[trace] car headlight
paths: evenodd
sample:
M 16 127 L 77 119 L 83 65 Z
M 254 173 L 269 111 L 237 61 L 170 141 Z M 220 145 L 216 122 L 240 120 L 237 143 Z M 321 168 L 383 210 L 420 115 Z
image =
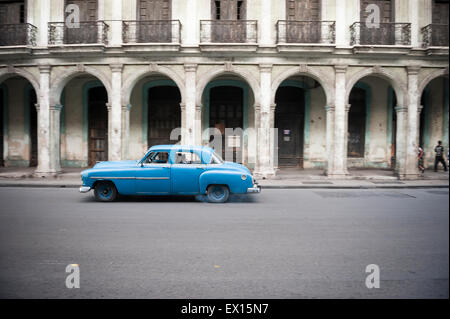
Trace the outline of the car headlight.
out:
M 242 176 L 241 174 L 241 178 L 244 182 L 247 178 L 247 175 L 243 174 Z

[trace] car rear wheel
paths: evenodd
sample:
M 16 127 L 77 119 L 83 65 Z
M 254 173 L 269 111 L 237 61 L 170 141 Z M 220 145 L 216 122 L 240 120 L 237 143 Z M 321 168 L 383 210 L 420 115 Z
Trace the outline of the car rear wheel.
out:
M 109 202 L 114 201 L 117 197 L 117 191 L 113 183 L 109 182 L 101 182 L 96 185 L 96 186 L 94 190 L 95 199 L 98 201 L 103 202 Z
M 221 185 L 212 185 L 208 187 L 207 195 L 209 202 L 214 203 L 223 203 L 227 201 L 229 197 L 229 190 L 227 186 Z

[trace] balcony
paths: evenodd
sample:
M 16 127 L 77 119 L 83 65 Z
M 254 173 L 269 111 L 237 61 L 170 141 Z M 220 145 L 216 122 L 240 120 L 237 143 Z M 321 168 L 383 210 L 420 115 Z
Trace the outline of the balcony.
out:
M 283 44 L 287 43 L 296 44 L 335 44 L 335 21 L 277 21 L 277 44 Z
M 256 50 L 258 37 L 257 34 L 257 21 L 253 20 L 200 20 L 200 38 L 201 46 L 209 45 L 214 50 L 223 50 L 228 51 L 232 50 L 229 45 L 234 46 L 235 50 L 241 51 L 242 50 Z M 223 44 L 228 44 L 227 48 L 223 47 Z
M 34 25 L 27 23 L 21 23 L 19 24 L 0 24 L 0 46 L 36 46 L 36 39 L 37 29 Z
M 351 45 L 356 46 L 360 45 L 365 46 L 411 46 L 411 23 L 380 23 L 378 27 L 374 27 L 370 28 L 366 26 L 366 23 L 356 22 L 350 27 Z
M 123 34 L 123 42 L 128 44 L 149 43 L 154 43 L 159 44 L 164 43 L 181 44 L 181 24 L 179 20 L 152 20 L 150 21 L 123 21 L 123 26 L 122 30 Z
M 103 46 L 108 44 L 108 32 L 109 26 L 103 21 L 89 21 L 85 22 L 80 22 L 73 27 L 67 27 L 64 22 L 48 22 L 49 41 L 49 45 L 72 45 L 76 44 L 81 45 L 101 45 Z
M 423 41 L 422 45 L 424 48 L 433 47 L 449 47 L 449 26 L 446 24 L 429 24 L 421 29 Z

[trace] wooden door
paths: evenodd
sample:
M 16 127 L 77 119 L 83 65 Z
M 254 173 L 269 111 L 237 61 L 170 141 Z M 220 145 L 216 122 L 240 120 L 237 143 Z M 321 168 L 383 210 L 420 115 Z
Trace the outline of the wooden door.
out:
M 353 88 L 350 95 L 350 105 L 351 105 L 348 116 L 348 157 L 360 158 L 364 157 L 365 148 L 366 106 L 366 95 L 365 90 L 358 88 Z
M 449 21 L 449 0 L 433 0 L 432 17 L 432 46 L 448 46 L 449 40 L 449 31 L 448 27 Z
M 395 0 L 361 0 L 360 5 L 360 20 L 361 24 L 360 33 L 360 43 L 363 44 L 386 45 L 391 45 L 395 44 L 395 25 L 389 23 L 395 22 Z M 365 25 L 370 12 L 366 12 L 366 7 L 372 4 L 377 5 L 380 9 L 380 28 L 369 28 Z
M 25 1 L 8 1 L 6 2 L 0 2 L 0 46 L 11 45 L 23 45 L 28 43 L 28 36 L 27 27 L 24 23 L 26 22 L 26 18 Z
M 282 87 L 277 90 L 276 99 L 275 126 L 278 130 L 278 154 L 279 158 L 278 163 L 279 167 L 298 167 L 303 168 L 304 129 L 305 90 L 295 87 Z
M 397 102 L 396 96 L 397 95 L 393 94 L 393 98 L 392 107 L 393 105 L 392 112 L 392 130 L 391 151 L 391 169 L 395 169 L 396 165 L 396 161 L 397 143 L 397 113 L 395 109 Z
M 107 101 L 107 93 L 105 87 L 97 87 L 89 90 L 88 97 L 88 133 L 89 142 L 88 140 L 89 151 L 88 162 L 89 166 L 95 165 L 97 161 L 108 161 L 108 113 L 106 105 Z
M 30 167 L 34 167 L 38 165 L 38 148 L 37 125 L 37 112 L 36 107 L 37 99 L 36 94 L 34 90 L 30 90 L 29 93 L 30 94 L 29 99 L 30 104 L 28 108 L 30 113 L 29 116 L 30 124 L 29 122 L 30 142 Z
M 66 6 L 70 4 L 74 4 L 78 6 L 80 10 L 80 28 L 65 28 L 65 44 L 91 43 L 97 43 L 98 39 L 98 32 L 99 32 L 97 23 L 98 15 L 98 0 L 66 0 Z M 66 16 L 68 15 L 66 12 Z
M 174 86 L 160 86 L 149 89 L 148 100 L 148 146 L 174 144 L 180 140 L 171 140 L 170 137 L 172 131 L 177 128 L 181 128 L 181 112 L 180 108 L 181 96 L 178 88 Z
M 140 43 L 149 43 L 153 42 L 158 43 L 170 43 L 172 39 L 171 7 L 171 0 L 139 0 L 138 11 L 138 18 L 139 22 L 137 30 L 137 41 Z
M 321 36 L 321 26 L 320 22 L 321 18 L 321 0 L 287 0 L 287 18 L 288 22 L 287 27 L 287 42 L 294 43 L 319 43 Z
M 230 138 L 227 142 L 225 135 L 225 129 L 228 128 L 230 129 L 243 128 L 243 89 L 231 86 L 223 86 L 210 89 L 210 114 L 209 123 L 210 127 L 219 129 L 222 134 L 222 157 L 225 158 L 225 151 L 229 152 L 233 152 L 233 160 L 238 161 L 242 152 L 242 136 L 240 136 L 236 142 L 240 146 L 233 145 L 229 146 Z M 216 151 L 220 154 L 220 150 Z
M 0 167 L 3 167 L 4 165 L 4 133 L 4 124 L 3 126 L 4 120 L 4 107 L 3 103 L 4 99 L 4 93 L 2 88 L 0 88 L 0 157 Z
M 246 17 L 246 0 L 219 0 L 215 1 L 213 0 L 211 5 L 212 11 L 211 13 L 213 22 L 211 27 L 212 37 L 211 35 L 212 42 L 221 43 L 246 43 L 246 27 L 247 25 L 245 21 Z

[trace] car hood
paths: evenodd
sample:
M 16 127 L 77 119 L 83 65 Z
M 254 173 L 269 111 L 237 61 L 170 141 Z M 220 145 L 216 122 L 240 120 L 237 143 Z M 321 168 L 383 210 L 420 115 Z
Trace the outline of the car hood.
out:
M 225 163 L 221 166 L 227 169 L 236 169 L 244 172 L 251 175 L 251 173 L 249 169 L 245 166 L 244 165 L 232 162 L 223 162 Z
M 134 160 L 128 160 L 124 161 L 110 161 L 100 162 L 96 164 L 93 168 L 97 169 L 106 168 L 123 168 L 134 167 L 137 165 L 138 161 Z

